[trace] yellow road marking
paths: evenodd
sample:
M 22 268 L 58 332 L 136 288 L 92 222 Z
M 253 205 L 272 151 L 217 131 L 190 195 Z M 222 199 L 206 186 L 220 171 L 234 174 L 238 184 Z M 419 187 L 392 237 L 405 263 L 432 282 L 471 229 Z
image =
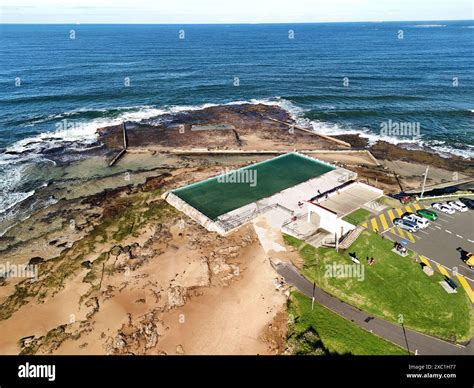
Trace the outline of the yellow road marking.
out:
M 413 233 L 408 232 L 404 232 L 406 233 L 409 240 L 413 243 L 415 243 L 415 239 L 413 235 L 411 234 Z
M 437 264 L 437 266 L 439 270 L 439 272 L 445 276 L 449 277 L 449 273 L 448 272 L 444 267 L 439 264 Z
M 368 226 L 367 222 L 364 222 L 362 225 L 362 227 L 367 228 Z
M 379 216 L 383 229 L 383 230 L 387 230 L 389 227 L 389 226 L 386 219 L 384 214 L 382 214 Z
M 410 206 L 408 205 L 406 206 L 405 207 L 405 211 L 408 212 L 412 213 L 414 212 Z
M 398 235 L 403 238 L 405 237 L 405 236 L 404 232 L 401 228 L 397 227 L 396 229 L 398 233 Z
M 393 221 L 394 218 L 396 218 L 392 210 L 388 210 L 387 213 L 390 219 L 390 221 Z
M 419 210 L 422 208 L 417 204 L 413 204 L 413 207 L 416 209 L 414 210 Z
M 430 263 L 428 259 L 425 257 L 421 255 L 419 255 L 420 260 L 427 266 L 431 268 L 432 268 Z
M 375 217 L 371 219 L 371 224 L 372 228 L 374 231 L 378 231 L 379 229 L 378 230 L 378 225 L 376 219 L 376 217 Z
M 458 278 L 461 284 L 465 290 L 470 299 L 473 304 L 474 302 L 474 293 L 470 285 L 466 279 L 461 275 L 457 274 L 457 278 Z
M 403 213 L 402 209 L 398 208 L 396 210 L 399 216 L 400 217 L 401 217 Z

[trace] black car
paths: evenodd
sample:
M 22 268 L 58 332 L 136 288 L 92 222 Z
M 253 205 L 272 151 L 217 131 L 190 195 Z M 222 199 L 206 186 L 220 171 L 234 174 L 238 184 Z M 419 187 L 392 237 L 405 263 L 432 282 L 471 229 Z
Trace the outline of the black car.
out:
M 459 198 L 459 202 L 460 201 L 464 204 L 470 209 L 474 209 L 474 200 L 469 198 L 465 198 Z

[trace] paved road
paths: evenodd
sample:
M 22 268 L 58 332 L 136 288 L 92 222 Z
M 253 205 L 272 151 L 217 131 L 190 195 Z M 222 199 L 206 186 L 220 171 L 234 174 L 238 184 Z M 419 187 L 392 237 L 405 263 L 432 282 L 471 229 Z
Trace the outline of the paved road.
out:
M 430 222 L 430 226 L 426 229 L 416 232 L 416 242 L 408 244 L 410 248 L 414 250 L 418 253 L 432 259 L 450 269 L 456 267 L 459 273 L 463 275 L 472 281 L 474 278 L 474 270 L 470 269 L 461 259 L 461 255 L 456 249 L 460 247 L 467 251 L 474 251 L 474 210 L 469 210 L 468 212 L 462 213 L 457 212 L 451 215 L 438 212 L 439 216 L 438 220 L 434 222 Z
M 474 355 L 474 341 L 467 346 L 455 345 L 420 333 L 409 329 L 405 329 L 406 339 L 402 327 L 381 319 L 373 317 L 367 313 L 341 301 L 316 287 L 315 294 L 316 301 L 345 318 L 355 323 L 361 327 L 381 337 L 406 349 L 408 341 L 408 347 L 411 352 L 421 355 Z M 313 291 L 313 284 L 301 275 L 293 265 L 286 263 L 273 264 L 277 272 L 284 278 L 286 282 L 294 286 L 302 293 L 311 298 Z

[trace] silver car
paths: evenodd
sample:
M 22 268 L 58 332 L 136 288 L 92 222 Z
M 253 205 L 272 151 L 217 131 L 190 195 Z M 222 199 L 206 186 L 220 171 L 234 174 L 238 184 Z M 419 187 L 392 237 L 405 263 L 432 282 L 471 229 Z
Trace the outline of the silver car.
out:
M 399 218 L 395 218 L 393 221 L 394 225 L 408 231 L 412 233 L 417 232 L 419 229 L 419 227 L 414 223 L 410 221 Z

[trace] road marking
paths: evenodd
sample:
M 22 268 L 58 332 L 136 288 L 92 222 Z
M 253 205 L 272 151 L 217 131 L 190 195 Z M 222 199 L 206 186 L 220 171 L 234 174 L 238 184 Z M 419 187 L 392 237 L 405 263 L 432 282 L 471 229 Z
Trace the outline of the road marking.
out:
M 429 235 L 429 233 L 424 230 L 420 230 L 418 231 L 427 235 Z
M 440 230 L 443 229 L 439 226 L 436 226 L 434 227 Z
M 449 233 L 447 234 L 452 234 L 452 232 L 448 230 L 445 230 L 445 232 Z
M 413 212 L 412 208 L 408 205 L 405 206 L 405 211 L 408 212 L 413 213 Z
M 403 213 L 402 209 L 398 208 L 396 210 L 399 216 L 401 217 L 403 214 Z
M 474 243 L 474 241 L 469 239 L 467 241 L 471 243 Z
M 472 303 L 474 303 L 474 293 L 470 285 L 467 281 L 462 275 L 458 274 L 457 273 L 457 277 L 461 284 L 465 290 Z
M 457 234 L 456 235 L 457 237 L 463 239 L 463 237 Z
M 414 210 L 419 210 L 422 208 L 417 204 L 413 204 L 413 207 L 416 209 Z
M 421 255 L 419 255 L 420 260 L 427 266 L 430 268 L 432 268 L 432 267 L 428 259 L 425 257 Z
M 389 226 L 387 222 L 384 214 L 382 214 L 379 216 L 383 229 L 386 230 L 390 227 Z
M 471 268 L 466 265 L 462 264 L 460 264 L 460 266 L 468 270 L 469 271 L 474 272 L 474 269 Z M 470 279 L 468 280 L 470 280 L 474 282 L 474 280 Z
M 362 225 L 362 227 L 367 228 L 368 226 L 367 222 L 364 222 Z
M 388 210 L 387 213 L 390 219 L 391 222 L 392 220 L 392 223 L 395 218 L 396 218 L 392 210 Z
M 413 238 L 413 234 L 409 232 L 404 232 L 406 233 L 409 240 L 413 243 L 415 243 L 416 242 L 414 236 Z
M 403 238 L 405 237 L 405 234 L 403 230 L 399 227 L 396 228 L 397 231 L 399 236 Z
M 371 224 L 372 228 L 374 231 L 378 231 L 378 226 L 377 222 L 376 217 L 375 217 L 371 219 Z
M 449 278 L 450 277 L 448 271 L 441 265 L 437 263 L 436 263 L 440 273 Z

